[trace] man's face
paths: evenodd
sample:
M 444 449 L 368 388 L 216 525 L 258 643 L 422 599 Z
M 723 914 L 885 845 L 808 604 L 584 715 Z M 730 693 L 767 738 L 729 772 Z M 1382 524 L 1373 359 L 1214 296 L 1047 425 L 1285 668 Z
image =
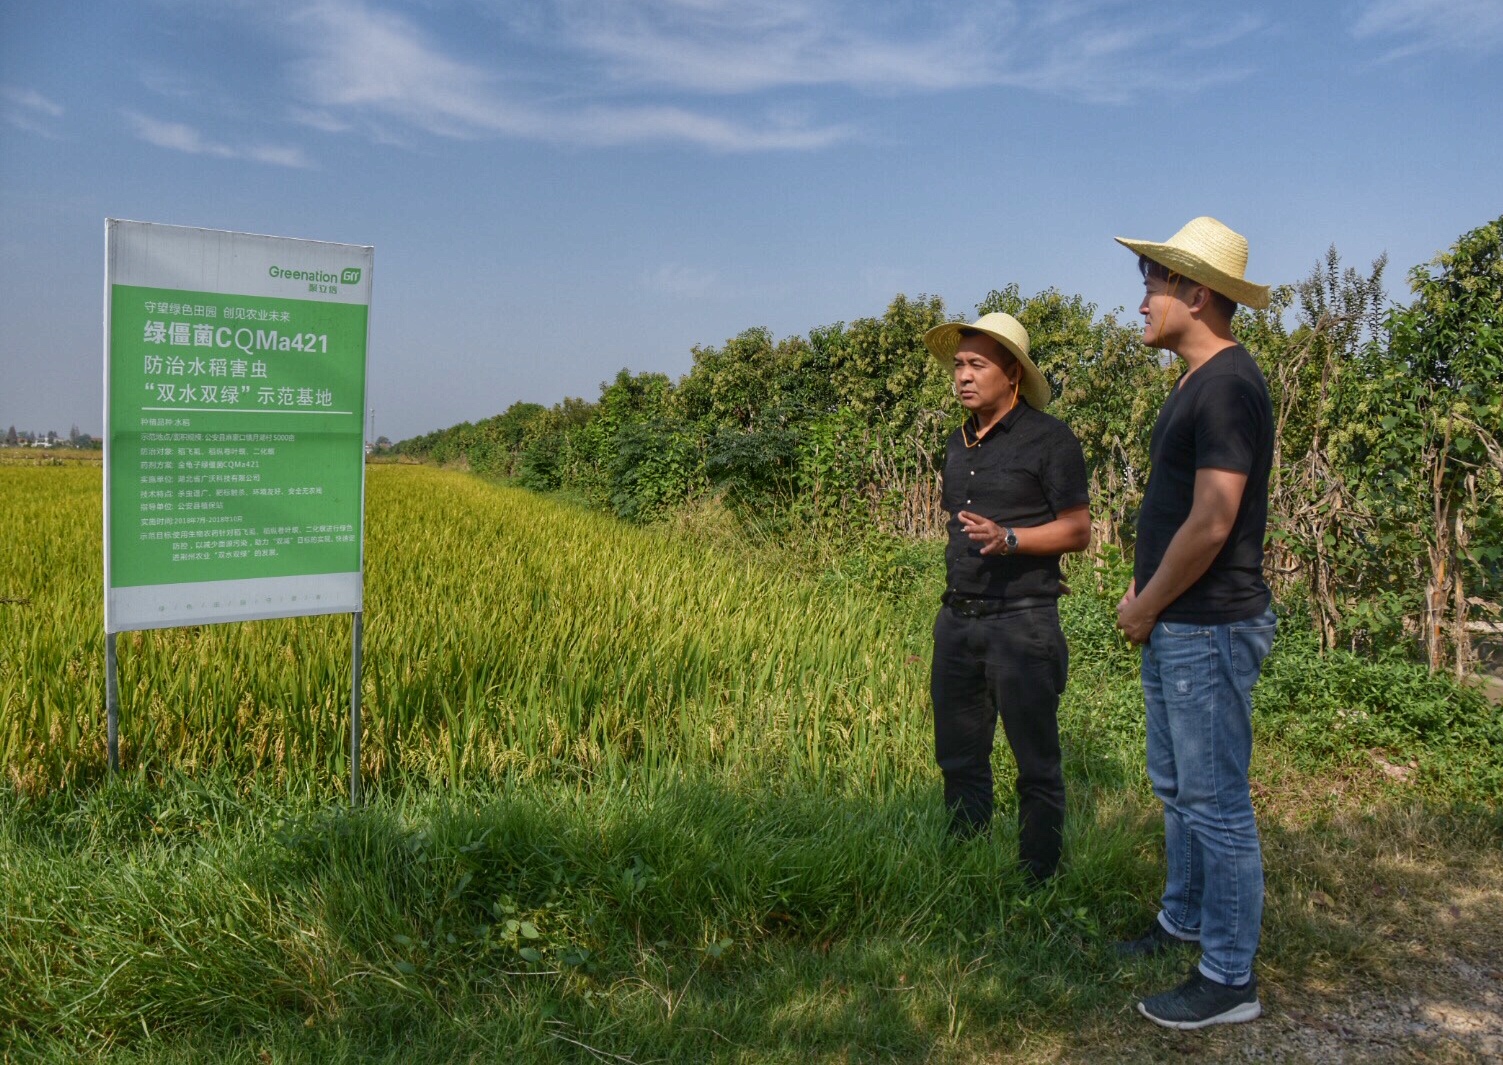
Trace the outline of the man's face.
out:
M 972 334 L 962 336 L 954 357 L 954 385 L 961 403 L 968 410 L 984 419 L 1011 406 L 1018 379 L 1021 375 L 1021 367 L 999 343 L 989 336 Z
M 1151 347 L 1174 350 L 1190 319 L 1190 310 L 1184 298 L 1193 294 L 1198 286 L 1178 276 L 1166 280 L 1150 275 L 1144 278 L 1144 296 L 1139 309 L 1144 319 L 1143 343 Z

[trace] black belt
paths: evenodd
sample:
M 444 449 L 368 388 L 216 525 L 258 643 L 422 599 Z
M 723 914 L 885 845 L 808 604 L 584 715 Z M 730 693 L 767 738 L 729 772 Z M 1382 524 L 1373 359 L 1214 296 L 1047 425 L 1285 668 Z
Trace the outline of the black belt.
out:
M 964 598 L 945 593 L 942 597 L 942 602 L 956 615 L 964 617 L 983 617 L 1001 614 L 1023 609 L 1057 606 L 1058 600 L 1056 596 L 1024 596 L 1004 598 Z

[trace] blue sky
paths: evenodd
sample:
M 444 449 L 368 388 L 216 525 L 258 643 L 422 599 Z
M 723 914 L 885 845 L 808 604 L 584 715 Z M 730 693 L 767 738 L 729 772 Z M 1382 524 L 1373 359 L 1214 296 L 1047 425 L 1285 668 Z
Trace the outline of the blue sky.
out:
M 24 1 L 0 8 L 0 428 L 101 431 L 103 225 L 106 216 L 375 246 L 369 398 L 378 433 L 396 439 L 497 413 L 515 401 L 589 397 L 621 367 L 684 374 L 692 351 L 759 324 L 782 336 L 881 312 L 896 292 L 937 294 L 962 314 L 1003 284 L 1079 292 L 1104 309 L 1137 304 L 1137 273 L 1113 235 L 1164 240 L 1193 215 L 1212 214 L 1249 236 L 1251 280 L 1276 284 L 1301 279 L 1332 244 L 1357 267 L 1387 252 L 1391 296 L 1406 298 L 1405 272 L 1503 211 L 1503 10 L 1501 0 L 1350 0 L 1255 3 L 1092 0 L 855 3 L 844 0 L 198 0 Z

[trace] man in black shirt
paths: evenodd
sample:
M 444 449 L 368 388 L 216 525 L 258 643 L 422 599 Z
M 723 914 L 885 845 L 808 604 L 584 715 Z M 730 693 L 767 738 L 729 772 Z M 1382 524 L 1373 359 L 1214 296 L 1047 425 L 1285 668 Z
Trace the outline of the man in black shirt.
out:
M 1058 616 L 1061 553 L 1085 549 L 1090 537 L 1086 472 L 1080 444 L 1068 427 L 1042 411 L 1051 398 L 1048 383 L 1030 358 L 1027 331 L 1009 315 L 994 312 L 969 325 L 948 323 L 925 334 L 926 346 L 953 376 L 956 393 L 970 416 L 947 440 L 942 503 L 948 512 L 947 587 L 935 626 L 931 681 L 936 747 L 953 834 L 964 838 L 985 830 L 993 813 L 992 749 L 999 715 L 1017 764 L 1020 863 L 1031 882 L 1040 883 L 1055 873 L 1061 854 L 1065 801 L 1057 722 L 1058 702 L 1066 684 L 1068 655 Z
M 1167 877 L 1158 917 L 1141 938 L 1118 945 L 1124 955 L 1150 955 L 1183 944 L 1201 947 L 1201 962 L 1184 985 L 1138 1002 L 1140 1012 L 1162 1026 L 1184 1029 L 1252 1020 L 1261 1013 L 1253 962 L 1260 936 L 1263 889 L 1261 854 L 1247 776 L 1252 746 L 1251 692 L 1276 630 L 1262 567 L 1274 429 L 1268 386 L 1256 363 L 1230 332 L 1237 303 L 1266 308 L 1269 289 L 1244 280 L 1248 243 L 1217 220 L 1195 218 L 1165 243 L 1117 239 L 1138 255 L 1146 292 L 1141 307 L 1145 344 L 1175 352 L 1186 366 L 1155 424 L 1150 443 L 1150 474 L 1138 521 L 1134 580 L 1118 607 L 1118 625 L 1132 643 L 1140 645 L 1150 780 L 1164 807 Z

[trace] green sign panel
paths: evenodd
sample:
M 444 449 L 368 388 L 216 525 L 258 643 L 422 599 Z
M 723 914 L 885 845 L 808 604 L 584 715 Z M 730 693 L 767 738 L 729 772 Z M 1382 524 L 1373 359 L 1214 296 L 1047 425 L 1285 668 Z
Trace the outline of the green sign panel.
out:
M 361 609 L 363 438 L 370 248 L 117 222 L 110 229 L 110 281 L 107 292 L 107 631 Z
M 359 570 L 359 545 L 366 307 L 247 297 L 228 302 L 214 294 L 116 285 L 111 292 L 112 558 L 115 587 Z

